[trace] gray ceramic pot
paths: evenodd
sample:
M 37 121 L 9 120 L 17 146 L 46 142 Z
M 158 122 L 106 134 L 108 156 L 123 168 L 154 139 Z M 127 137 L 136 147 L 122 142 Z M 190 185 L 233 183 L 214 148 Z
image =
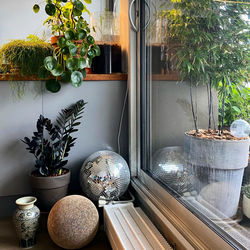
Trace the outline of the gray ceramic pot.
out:
M 37 198 L 37 202 L 38 206 L 41 210 L 42 211 L 49 211 L 56 202 L 62 198 L 67 195 L 68 186 L 70 181 L 70 171 L 68 170 L 69 171 L 65 174 L 60 176 L 50 177 L 38 177 L 31 174 L 30 176 L 30 180 L 32 188 L 33 193 Z
M 184 155 L 185 163 L 191 174 L 193 174 L 195 178 L 193 185 L 199 194 L 198 201 L 205 206 L 216 215 L 221 218 L 226 218 L 234 216 L 237 212 L 240 195 L 242 181 L 243 177 L 244 169 L 248 165 L 249 139 L 232 141 L 228 140 L 221 140 L 205 139 L 199 138 L 185 134 L 184 145 Z
M 33 204 L 38 200 L 34 197 L 23 197 L 16 200 L 16 205 L 17 203 L 18 207 L 15 211 L 13 217 L 13 221 L 18 235 L 20 247 L 25 248 L 29 248 L 36 244 L 36 234 L 39 224 L 40 210 Z

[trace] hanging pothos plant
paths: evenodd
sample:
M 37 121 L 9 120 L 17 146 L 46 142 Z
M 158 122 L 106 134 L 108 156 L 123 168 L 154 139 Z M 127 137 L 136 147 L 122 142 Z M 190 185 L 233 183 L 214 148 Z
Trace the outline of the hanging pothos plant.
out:
M 89 25 L 82 15 L 85 12 L 89 13 L 85 5 L 81 0 L 46 0 L 45 11 L 49 16 L 44 23 L 49 26 L 54 36 L 52 40 L 57 42 L 54 45 L 54 51 L 53 56 L 46 57 L 44 61 L 44 73 L 43 78 L 47 78 L 49 74 L 55 77 L 46 81 L 46 89 L 54 93 L 57 92 L 62 88 L 60 82 L 70 82 L 75 87 L 79 87 L 82 83 L 83 78 L 86 77 L 86 68 L 90 67 L 94 57 L 100 55 L 100 48 L 95 44 L 95 40 L 90 34 L 90 30 Z M 38 12 L 40 8 L 37 4 L 33 6 L 34 12 Z M 90 4 L 92 0 L 84 0 L 85 3 Z

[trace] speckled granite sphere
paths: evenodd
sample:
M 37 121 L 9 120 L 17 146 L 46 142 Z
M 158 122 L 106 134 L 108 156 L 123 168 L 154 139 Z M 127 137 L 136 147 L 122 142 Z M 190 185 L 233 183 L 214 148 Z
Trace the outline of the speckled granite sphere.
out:
M 76 249 L 81 248 L 88 244 L 95 236 L 98 229 L 99 217 L 98 211 L 93 203 L 88 199 L 83 196 L 77 195 L 71 195 L 63 198 L 56 203 L 51 210 L 48 217 L 48 231 L 50 236 L 54 243 L 63 248 L 68 249 Z

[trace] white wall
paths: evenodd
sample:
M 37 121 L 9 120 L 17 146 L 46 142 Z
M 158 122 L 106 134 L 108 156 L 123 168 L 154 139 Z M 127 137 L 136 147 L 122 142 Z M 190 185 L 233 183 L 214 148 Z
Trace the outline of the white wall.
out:
M 1 0 L 0 11 L 0 46 L 7 42 L 11 39 L 22 39 L 26 38 L 30 34 L 34 34 L 40 36 L 45 32 L 47 37 L 50 37 L 50 34 L 46 28 L 43 24 L 44 20 L 49 16 L 45 13 L 44 9 L 46 1 L 34 0 Z M 90 12 L 96 12 L 105 9 L 105 0 L 93 0 L 91 5 L 87 5 Z M 34 13 L 32 8 L 35 3 L 40 4 L 40 10 L 38 13 Z M 85 15 L 86 20 L 90 21 L 88 15 Z

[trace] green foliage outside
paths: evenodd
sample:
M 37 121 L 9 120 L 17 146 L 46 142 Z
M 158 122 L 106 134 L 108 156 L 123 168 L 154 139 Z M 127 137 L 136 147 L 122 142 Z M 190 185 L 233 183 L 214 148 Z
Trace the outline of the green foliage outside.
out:
M 40 71 L 43 66 L 43 62 L 46 57 L 53 54 L 53 50 L 50 44 L 45 42 L 34 35 L 29 35 L 26 40 L 13 40 L 8 43 L 3 45 L 0 49 L 0 61 L 1 69 L 2 73 L 8 73 L 10 69 L 10 64 L 12 68 L 18 68 L 20 75 L 25 76 L 38 76 Z
M 249 15 L 250 6 L 248 1 L 236 0 L 232 3 L 226 1 L 220 2 L 213 0 L 171 0 L 173 7 L 171 10 L 162 11 L 162 15 L 166 16 L 169 24 L 168 29 L 169 39 L 178 44 L 178 50 L 176 56 L 178 69 L 182 78 L 190 82 L 190 93 L 193 115 L 196 131 L 198 131 L 197 124 L 197 117 L 193 108 L 192 91 L 192 86 L 203 84 L 208 86 L 209 111 L 208 124 L 208 128 L 211 128 L 213 98 L 211 89 L 214 88 L 221 91 L 220 100 L 221 104 L 221 115 L 220 126 L 223 127 L 224 113 L 224 101 L 227 97 L 229 88 L 239 88 L 236 86 L 241 86 L 243 82 L 248 82 L 249 76 L 249 57 L 250 53 L 249 46 L 249 23 L 242 17 Z
M 250 123 L 250 89 L 247 87 L 241 87 L 241 88 L 233 86 L 234 87 L 226 89 L 227 92 L 225 100 L 224 113 L 224 123 L 226 127 L 230 127 L 233 121 L 237 120 L 238 119 L 242 119 Z M 223 119 L 222 118 L 222 101 L 221 92 L 219 92 L 219 120 Z

